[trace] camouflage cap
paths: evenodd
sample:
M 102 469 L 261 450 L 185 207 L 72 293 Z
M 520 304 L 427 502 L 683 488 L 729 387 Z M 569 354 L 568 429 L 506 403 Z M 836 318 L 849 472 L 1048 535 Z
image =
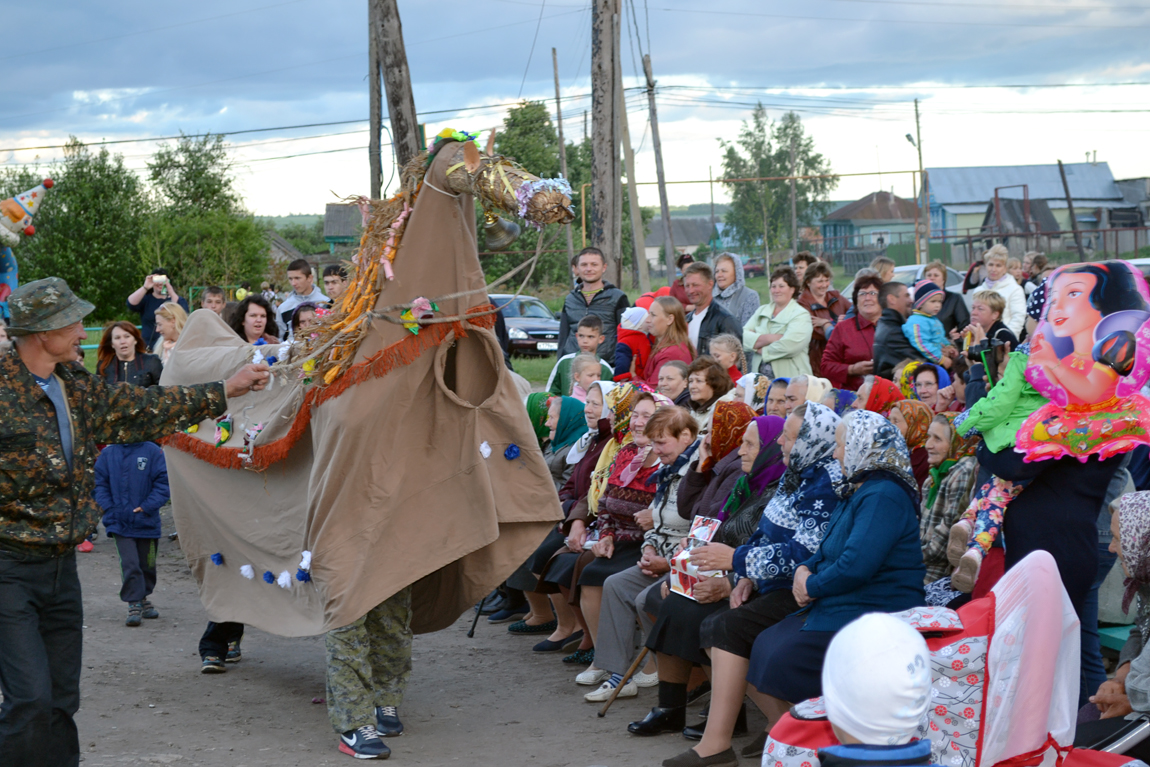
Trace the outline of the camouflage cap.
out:
M 61 329 L 79 321 L 92 312 L 95 307 L 90 303 L 76 297 L 64 280 L 56 277 L 50 277 L 21 285 L 7 298 L 11 317 L 7 332 L 11 335 L 24 335 Z

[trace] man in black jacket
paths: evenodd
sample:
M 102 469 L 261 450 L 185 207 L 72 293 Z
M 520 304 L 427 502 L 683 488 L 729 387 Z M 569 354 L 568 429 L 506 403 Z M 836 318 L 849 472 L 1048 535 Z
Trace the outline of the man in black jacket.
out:
M 736 319 L 720 305 L 712 301 L 714 284 L 713 271 L 708 264 L 701 262 L 692 262 L 683 269 L 683 283 L 688 299 L 694 307 L 693 311 L 686 316 L 690 339 L 696 350 L 696 356 L 709 354 L 709 345 L 711 338 L 726 333 L 742 338 L 742 328 Z
M 893 281 L 884 284 L 880 290 L 879 301 L 883 308 L 881 316 L 876 326 L 873 349 L 874 374 L 886 378 L 891 378 L 894 367 L 904 359 L 927 361 L 921 353 L 911 344 L 902 331 L 902 326 L 911 313 L 912 301 L 907 285 Z
M 602 359 L 613 360 L 616 343 L 616 333 L 624 310 L 630 306 L 629 300 L 623 291 L 603 279 L 606 271 L 606 261 L 602 251 L 589 246 L 578 253 L 572 263 L 580 282 L 566 297 L 560 319 L 560 327 L 558 343 L 558 357 L 578 352 L 574 330 L 582 318 L 589 313 L 597 315 L 602 320 L 604 340 L 597 349 L 597 356 Z

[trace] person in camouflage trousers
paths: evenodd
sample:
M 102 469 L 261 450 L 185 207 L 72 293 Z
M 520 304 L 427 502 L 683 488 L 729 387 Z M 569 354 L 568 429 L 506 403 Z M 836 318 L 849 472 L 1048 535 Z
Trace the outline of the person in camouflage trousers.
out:
M 379 736 L 399 736 L 404 730 L 397 709 L 402 700 L 411 671 L 411 588 L 410 584 L 349 625 L 328 632 L 325 637 L 327 706 L 331 723 L 341 738 L 340 751 L 359 758 L 387 758 L 391 751 Z
M 0 765 L 75 766 L 80 759 L 78 733 L 72 717 L 78 709 L 82 640 L 82 601 L 74 548 L 94 531 L 102 513 L 93 497 L 97 443 L 128 443 L 155 440 L 226 411 L 228 400 L 267 386 L 267 365 L 247 365 L 226 381 L 183 387 L 110 386 L 76 362 L 81 342 L 87 337 L 81 322 L 95 307 L 76 297 L 62 279 L 50 277 L 23 285 L 10 295 L 12 349 L 0 356 L 0 694 Z

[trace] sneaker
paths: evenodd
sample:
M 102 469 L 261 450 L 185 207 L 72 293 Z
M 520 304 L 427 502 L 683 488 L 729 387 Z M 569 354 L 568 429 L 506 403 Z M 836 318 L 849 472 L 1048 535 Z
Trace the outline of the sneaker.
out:
M 951 578 L 951 585 L 953 589 L 968 594 L 972 592 L 977 581 L 982 560 L 981 549 L 971 548 L 960 559 L 959 563 Z
M 142 611 L 142 617 L 145 619 L 158 619 L 159 615 L 158 612 L 149 600 L 145 600 L 141 603 Z
M 228 648 L 225 660 L 228 663 L 237 663 L 241 661 L 242 657 L 240 645 L 240 640 L 236 640 L 228 643 Z
M 339 751 L 358 759 L 387 759 L 390 755 L 390 750 L 380 737 L 373 725 L 367 725 L 343 733 L 340 740 Z
M 562 659 L 563 664 L 578 665 L 589 665 L 593 663 L 594 659 L 594 647 L 587 649 L 580 649 Z M 596 685 L 601 679 L 591 683 Z
M 89 553 L 94 550 L 94 546 L 92 542 L 88 540 L 84 540 L 82 543 L 77 546 L 77 551 L 84 553 Z
M 599 688 L 584 695 L 584 699 L 589 702 L 604 702 L 609 700 L 615 689 L 608 681 L 604 681 Z M 634 681 L 630 680 L 625 686 L 624 684 L 617 697 L 621 698 L 634 697 L 638 695 L 638 687 Z
M 659 682 L 659 677 L 657 671 L 655 673 L 647 674 L 640 671 L 635 674 L 632 678 L 637 687 L 644 688 L 656 687 Z
M 227 671 L 226 666 L 222 660 L 218 656 L 208 655 L 202 659 L 201 673 L 205 674 L 224 673 Z
M 133 602 L 129 604 L 127 617 L 125 621 L 125 625 L 131 627 L 136 627 L 141 625 L 142 621 L 142 607 L 140 602 Z
M 610 677 L 611 673 L 607 670 L 590 667 L 576 676 L 575 682 L 580 685 L 591 686 L 597 685 Z
M 404 731 L 404 727 L 398 716 L 397 707 L 393 706 L 376 707 L 377 729 L 378 733 L 384 737 L 394 737 L 402 735 Z
M 973 530 L 972 524 L 965 520 L 961 520 L 953 524 L 948 534 L 947 557 L 951 566 L 957 567 L 961 558 L 968 548 Z

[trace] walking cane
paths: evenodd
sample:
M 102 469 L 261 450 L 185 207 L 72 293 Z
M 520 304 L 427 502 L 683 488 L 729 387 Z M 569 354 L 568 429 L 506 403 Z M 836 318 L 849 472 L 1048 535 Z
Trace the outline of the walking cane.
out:
M 598 718 L 603 718 L 619 694 L 622 689 L 636 672 L 648 653 L 649 648 L 643 647 L 639 654 L 619 683 L 615 688 L 610 697 L 598 713 Z
M 476 627 L 481 616 L 483 605 L 487 598 L 486 594 L 475 607 L 475 612 L 476 614 L 471 627 L 467 635 L 468 638 L 474 638 Z

